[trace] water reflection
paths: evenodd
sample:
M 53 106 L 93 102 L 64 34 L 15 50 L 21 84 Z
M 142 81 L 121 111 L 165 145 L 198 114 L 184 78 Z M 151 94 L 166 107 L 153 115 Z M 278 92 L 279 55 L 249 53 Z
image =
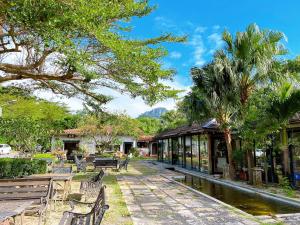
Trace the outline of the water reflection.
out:
M 178 181 L 219 200 L 242 210 L 250 214 L 255 215 L 270 215 L 275 214 L 296 213 L 300 213 L 300 206 L 296 207 L 292 205 L 285 204 L 280 202 L 264 198 L 258 195 L 244 192 L 224 185 L 214 183 L 207 180 L 189 175 L 186 175 L 185 179 L 179 179 Z

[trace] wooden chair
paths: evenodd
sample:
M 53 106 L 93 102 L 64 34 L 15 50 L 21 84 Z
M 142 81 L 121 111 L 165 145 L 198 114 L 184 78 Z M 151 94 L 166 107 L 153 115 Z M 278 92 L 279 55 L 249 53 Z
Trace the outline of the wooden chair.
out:
M 75 204 L 80 204 L 92 207 L 91 211 L 88 213 L 79 213 L 71 211 L 64 211 L 63 216 L 60 221 L 59 225 L 99 225 L 101 222 L 103 218 L 105 211 L 109 209 L 109 206 L 105 204 L 105 193 L 104 189 L 105 187 L 104 185 L 100 190 L 97 198 L 95 202 L 91 203 L 82 202 L 78 202 Z M 72 210 L 74 210 L 74 207 L 72 207 Z
M 85 159 L 79 160 L 77 156 L 78 155 L 74 155 L 74 158 L 77 169 L 77 172 L 81 172 L 80 171 L 84 172 L 86 171 L 87 163 L 83 160 Z
M 119 166 L 119 170 L 124 169 L 127 171 L 129 162 L 129 158 L 127 157 L 125 160 L 120 162 Z
M 25 210 L 25 215 L 33 215 L 37 214 L 39 217 L 39 224 L 46 220 L 46 213 L 48 205 L 52 190 L 52 182 L 51 178 L 21 178 L 17 179 L 0 179 L 0 205 L 2 201 L 15 201 L 26 200 L 34 202 L 30 207 Z
M 104 171 L 101 169 L 99 173 L 95 176 L 89 180 L 85 181 L 81 181 L 80 188 L 80 193 L 84 195 L 86 199 L 89 198 L 95 198 L 97 195 L 102 185 L 102 180 L 104 176 Z

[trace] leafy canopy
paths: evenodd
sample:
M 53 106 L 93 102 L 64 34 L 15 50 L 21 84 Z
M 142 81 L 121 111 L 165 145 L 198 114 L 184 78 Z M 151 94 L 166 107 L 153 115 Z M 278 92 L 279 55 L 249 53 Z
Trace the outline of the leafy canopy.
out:
M 33 96 L 29 92 L 25 92 L 21 89 L 13 88 L 2 88 L 0 91 L 0 105 L 3 110 L 3 115 L 0 119 L 0 137 L 1 141 L 8 143 L 23 151 L 35 151 L 38 144 L 45 148 L 50 148 L 50 140 L 53 135 L 64 129 L 74 127 L 77 122 L 78 117 L 69 113 L 65 106 L 55 103 L 39 99 Z
M 0 84 L 6 81 L 26 80 L 30 82 L 30 86 L 26 83 L 28 88 L 49 89 L 56 93 L 60 93 L 69 96 L 88 96 L 101 101 L 106 97 L 98 93 L 104 88 L 109 88 L 129 93 L 134 97 L 139 96 L 143 97 L 147 102 L 152 103 L 164 98 L 176 96 L 177 91 L 165 86 L 161 81 L 172 77 L 175 71 L 162 68 L 161 59 L 168 53 L 162 45 L 163 42 L 183 42 L 185 38 L 177 37 L 167 34 L 158 37 L 142 40 L 132 38 L 129 33 L 131 29 L 128 24 L 132 18 L 147 16 L 154 8 L 149 6 L 147 1 L 128 0 L 124 1 L 98 0 L 76 0 L 68 1 L 46 0 L 32 1 L 16 0 L 12 1 L 4 0 L 0 2 Z

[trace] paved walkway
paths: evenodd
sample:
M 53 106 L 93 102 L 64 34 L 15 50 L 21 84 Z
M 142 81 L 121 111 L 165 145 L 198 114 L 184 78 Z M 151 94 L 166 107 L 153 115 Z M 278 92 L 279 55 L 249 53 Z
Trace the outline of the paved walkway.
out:
M 169 225 L 177 225 L 181 224 L 188 225 L 254 225 L 258 224 L 252 216 L 247 217 L 247 215 L 235 211 L 203 195 L 198 194 L 159 175 L 153 175 L 151 176 L 136 177 L 130 176 L 122 176 L 118 178 L 118 180 L 133 221 L 137 225 L 158 225 L 162 224 Z

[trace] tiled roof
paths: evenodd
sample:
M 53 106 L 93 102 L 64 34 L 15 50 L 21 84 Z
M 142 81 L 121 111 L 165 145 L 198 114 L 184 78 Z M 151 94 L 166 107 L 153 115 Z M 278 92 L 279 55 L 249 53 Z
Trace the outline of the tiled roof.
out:
M 81 130 L 79 129 L 67 129 L 63 131 L 63 134 L 69 134 L 80 135 L 81 134 Z
M 211 119 L 201 124 L 197 123 L 194 123 L 190 125 L 186 125 L 173 129 L 162 132 L 154 137 L 156 138 L 154 139 L 159 139 L 171 137 L 179 136 L 187 134 L 195 134 L 209 132 L 219 132 L 218 126 L 219 128 L 219 126 L 216 120 L 215 119 Z
M 154 138 L 154 136 L 152 135 L 142 135 L 144 136 L 140 136 L 138 139 L 138 141 L 143 142 L 148 142 L 153 140 Z

